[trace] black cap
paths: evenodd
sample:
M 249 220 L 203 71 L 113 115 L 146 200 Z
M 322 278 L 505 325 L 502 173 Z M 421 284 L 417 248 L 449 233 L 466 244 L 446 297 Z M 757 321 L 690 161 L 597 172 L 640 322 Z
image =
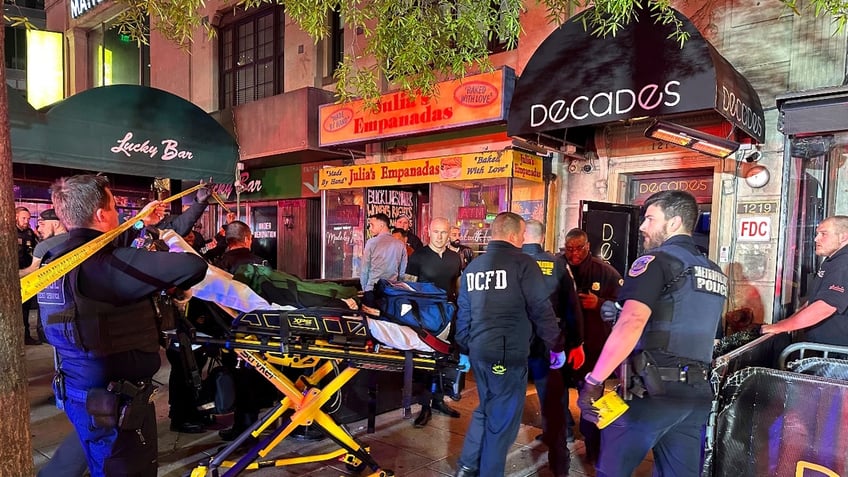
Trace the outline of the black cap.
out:
M 56 214 L 54 209 L 47 209 L 40 213 L 40 218 L 44 220 L 59 220 L 58 216 Z

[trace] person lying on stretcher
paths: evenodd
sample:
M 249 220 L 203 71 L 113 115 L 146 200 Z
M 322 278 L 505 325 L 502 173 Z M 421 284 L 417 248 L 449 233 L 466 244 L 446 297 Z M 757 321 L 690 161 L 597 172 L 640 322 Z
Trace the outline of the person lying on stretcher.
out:
M 244 283 L 234 280 L 232 275 L 214 266 L 209 265 L 206 278 L 191 289 L 192 295 L 203 300 L 213 302 L 232 311 L 233 317 L 239 312 L 250 314 L 254 311 L 261 310 L 291 311 L 299 309 L 289 304 L 271 303 Z M 411 350 L 429 353 L 435 351 L 447 354 L 449 351 L 446 346 L 436 349 L 425 341 L 419 332 L 409 327 L 375 318 L 365 317 L 367 329 L 371 336 L 383 345 L 399 350 Z M 182 237 L 170 230 L 163 230 L 160 237 L 169 247 L 170 252 L 196 253 L 193 248 L 184 241 Z M 353 317 L 355 314 L 355 300 L 345 299 Z M 266 268 L 268 267 L 247 266 L 257 268 Z

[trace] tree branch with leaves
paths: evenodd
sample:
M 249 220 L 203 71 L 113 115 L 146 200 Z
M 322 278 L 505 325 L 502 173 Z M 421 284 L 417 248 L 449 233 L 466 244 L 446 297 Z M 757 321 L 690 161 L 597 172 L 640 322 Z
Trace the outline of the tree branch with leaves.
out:
M 488 46 L 491 39 L 498 39 L 513 49 L 522 31 L 520 17 L 527 7 L 522 0 L 236 0 L 231 8 L 252 8 L 268 4 L 282 4 L 291 18 L 317 42 L 330 35 L 327 19 L 332 12 L 339 12 L 349 30 L 355 33 L 334 76 L 340 102 L 359 97 L 373 105 L 382 92 L 381 83 L 385 81 L 413 94 L 432 95 L 438 81 L 491 69 Z M 558 26 L 576 15 L 586 29 L 598 37 L 614 36 L 632 21 L 645 21 L 637 16 L 644 7 L 653 22 L 676 27 L 669 37 L 683 46 L 689 37 L 679 19 L 673 15 L 671 0 L 540 0 L 551 23 Z M 145 44 L 149 35 L 147 18 L 154 18 L 153 25 L 164 37 L 182 46 L 187 46 L 200 28 L 206 28 L 209 37 L 214 36 L 214 28 L 204 21 L 200 12 L 205 6 L 205 0 L 116 0 L 128 7 L 119 17 L 120 31 Z M 810 8 L 815 16 L 830 15 L 839 31 L 848 23 L 848 0 L 810 0 L 804 8 L 795 0 L 772 0 L 782 2 L 797 15 Z M 365 40 L 361 46 L 357 38 L 361 33 Z

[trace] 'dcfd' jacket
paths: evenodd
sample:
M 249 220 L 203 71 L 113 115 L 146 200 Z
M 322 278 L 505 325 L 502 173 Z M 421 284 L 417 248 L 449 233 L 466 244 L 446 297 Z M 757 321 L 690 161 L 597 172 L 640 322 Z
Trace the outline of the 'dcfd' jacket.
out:
M 508 366 L 526 366 L 534 323 L 536 332 L 550 350 L 563 351 L 563 342 L 549 298 L 550 294 L 536 261 L 508 242 L 496 240 L 489 243 L 486 252 L 469 264 L 462 274 L 458 299 L 457 329 L 455 339 L 460 351 L 473 359 L 494 363 L 501 362 Z

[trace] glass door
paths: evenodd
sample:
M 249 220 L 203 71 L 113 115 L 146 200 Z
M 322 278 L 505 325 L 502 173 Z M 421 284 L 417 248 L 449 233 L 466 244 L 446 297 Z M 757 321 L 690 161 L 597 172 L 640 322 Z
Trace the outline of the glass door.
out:
M 781 318 L 791 315 L 806 301 L 811 277 L 825 257 L 816 257 L 814 240 L 817 226 L 824 218 L 834 215 L 848 215 L 848 190 L 844 186 L 848 181 L 848 133 L 840 133 L 833 135 L 792 138 L 790 142 L 789 177 L 788 188 L 783 195 L 786 205 L 782 269 L 778 270 L 782 285 L 779 289 Z

